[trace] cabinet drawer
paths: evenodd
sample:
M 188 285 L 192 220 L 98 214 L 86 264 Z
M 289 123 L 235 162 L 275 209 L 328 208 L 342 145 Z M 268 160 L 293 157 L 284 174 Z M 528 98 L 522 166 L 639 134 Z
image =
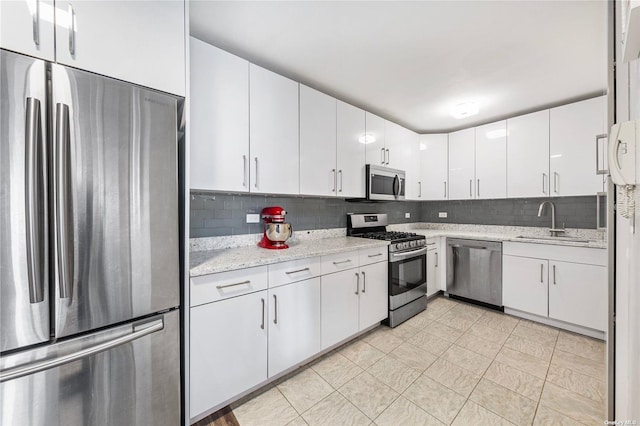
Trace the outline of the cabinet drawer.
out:
M 515 242 L 503 242 L 503 255 L 507 255 L 555 260 L 575 263 L 588 264 L 602 266 L 607 266 L 608 262 L 607 250 L 598 248 L 582 247 L 567 246 L 548 244 L 525 243 Z
M 266 289 L 267 287 L 267 266 L 256 267 L 191 278 L 190 283 L 191 301 L 190 306 L 195 306 Z
M 302 259 L 274 264 L 268 266 L 269 288 L 271 288 L 290 283 L 309 279 L 321 275 L 321 257 L 314 257 L 312 258 Z
M 427 238 L 426 241 L 426 245 L 429 249 L 433 248 L 437 248 L 439 243 L 440 239 L 439 237 L 435 237 L 431 238 Z
M 359 251 L 352 251 L 350 252 L 340 253 L 324 256 L 322 256 L 321 265 L 321 269 L 322 275 L 358 267 L 359 265 Z
M 362 266 L 383 261 L 387 261 L 388 257 L 388 246 L 381 246 L 368 249 L 363 249 L 359 251 L 359 265 Z

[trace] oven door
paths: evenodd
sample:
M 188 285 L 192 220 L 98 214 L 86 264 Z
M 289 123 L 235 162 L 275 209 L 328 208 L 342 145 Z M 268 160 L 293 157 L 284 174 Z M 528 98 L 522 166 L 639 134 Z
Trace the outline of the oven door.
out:
M 367 198 L 370 200 L 405 200 L 405 172 L 400 170 L 391 169 L 389 168 L 366 165 L 366 175 Z
M 410 302 L 426 294 L 426 280 L 427 247 L 406 252 L 394 253 L 390 253 L 389 258 L 389 285 L 390 309 L 393 310 Z

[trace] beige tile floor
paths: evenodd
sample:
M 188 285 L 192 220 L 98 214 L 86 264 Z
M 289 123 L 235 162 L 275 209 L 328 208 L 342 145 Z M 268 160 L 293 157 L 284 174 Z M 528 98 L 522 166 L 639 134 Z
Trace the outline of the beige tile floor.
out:
M 605 344 L 600 341 L 445 298 L 440 297 L 429 302 L 427 310 L 394 329 L 382 326 L 319 359 L 289 378 L 233 410 L 240 425 L 390 425 L 548 425 L 603 424 L 605 409 Z

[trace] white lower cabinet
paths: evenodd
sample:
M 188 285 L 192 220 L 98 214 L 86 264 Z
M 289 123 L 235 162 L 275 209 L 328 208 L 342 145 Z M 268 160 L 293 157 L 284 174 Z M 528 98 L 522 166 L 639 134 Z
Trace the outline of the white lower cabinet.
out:
M 438 253 L 438 249 L 434 248 L 427 251 L 427 295 L 428 297 L 436 293 L 440 290 L 439 274 Z
M 266 312 L 267 290 L 256 292 L 191 308 L 190 315 L 190 414 L 192 418 L 267 380 L 267 339 L 268 330 Z
M 269 338 L 268 353 L 268 376 L 272 377 L 309 358 L 320 351 L 320 277 L 308 280 L 269 289 L 268 293 L 269 309 L 268 334 Z
M 321 281 L 321 346 L 323 350 L 357 333 L 359 328 L 359 315 L 358 311 L 359 303 L 358 291 L 359 283 L 359 268 L 354 268 L 347 270 L 322 276 Z
M 359 294 L 359 331 L 363 330 L 387 318 L 388 314 L 388 262 L 379 262 L 360 267 L 360 272 L 361 280 Z
M 548 260 L 504 255 L 503 258 L 503 285 L 502 298 L 504 306 L 544 317 L 548 316 Z

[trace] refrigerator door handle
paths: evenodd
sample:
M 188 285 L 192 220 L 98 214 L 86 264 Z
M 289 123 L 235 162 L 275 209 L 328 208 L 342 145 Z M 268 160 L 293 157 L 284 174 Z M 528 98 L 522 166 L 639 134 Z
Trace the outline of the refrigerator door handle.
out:
M 46 208 L 44 204 L 44 186 L 43 169 L 44 165 L 42 147 L 41 106 L 39 99 L 28 97 L 26 101 L 25 146 L 25 181 L 26 185 L 25 198 L 27 250 L 27 264 L 29 288 L 29 300 L 31 304 L 43 302 L 44 298 L 44 279 L 45 251 L 44 236 L 45 232 L 44 213 Z
M 164 321 L 162 318 L 157 320 L 136 326 L 134 324 L 132 333 L 104 342 L 97 344 L 63 356 L 38 361 L 25 365 L 0 371 L 0 383 L 40 372 L 46 370 L 54 368 L 82 359 L 133 341 L 160 330 L 164 329 Z
M 55 191 L 56 195 L 55 218 L 58 266 L 58 274 L 60 298 L 72 298 L 72 293 L 74 273 L 73 242 L 72 205 L 70 159 L 71 144 L 70 139 L 69 106 L 58 102 L 56 106 L 56 132 L 55 175 Z

